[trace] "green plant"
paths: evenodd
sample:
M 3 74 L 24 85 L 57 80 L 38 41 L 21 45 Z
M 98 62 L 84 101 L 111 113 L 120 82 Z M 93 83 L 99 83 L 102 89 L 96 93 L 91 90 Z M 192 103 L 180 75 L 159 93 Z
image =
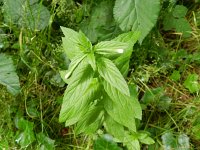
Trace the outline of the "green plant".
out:
M 128 64 L 132 50 L 132 47 L 140 35 L 136 32 L 130 32 L 122 34 L 110 41 L 103 41 L 93 46 L 87 38 L 82 32 L 76 32 L 68 28 L 61 27 L 65 36 L 63 39 L 64 51 L 71 61 L 68 71 L 61 71 L 61 75 L 68 85 L 64 95 L 63 102 L 59 118 L 59 122 L 65 122 L 65 126 L 75 125 L 75 131 L 78 135 L 80 133 L 93 134 L 104 125 L 107 132 L 114 136 L 118 142 L 122 142 L 130 149 L 139 149 L 139 139 L 135 119 L 141 119 L 141 106 L 135 97 L 130 94 L 129 88 L 122 74 L 126 74 L 129 68 Z M 148 144 L 152 143 L 151 139 L 148 143 Z

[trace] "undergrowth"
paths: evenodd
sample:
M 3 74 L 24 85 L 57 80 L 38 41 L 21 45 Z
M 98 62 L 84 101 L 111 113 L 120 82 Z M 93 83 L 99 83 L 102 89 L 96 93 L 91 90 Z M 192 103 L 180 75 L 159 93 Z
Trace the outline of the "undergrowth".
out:
M 2 111 L 0 115 L 0 149 L 71 149 L 89 149 L 104 150 L 106 145 L 110 149 L 134 149 L 160 150 L 200 149 L 200 101 L 199 94 L 200 88 L 199 79 L 200 73 L 199 69 L 200 59 L 200 12 L 199 1 L 195 0 L 190 2 L 182 0 L 156 0 L 153 12 L 157 18 L 149 19 L 152 23 L 141 21 L 142 25 L 146 23 L 147 27 L 141 31 L 136 43 L 132 43 L 127 62 L 119 59 L 123 54 L 111 56 L 110 52 L 98 50 L 102 45 L 97 47 L 106 40 L 113 55 L 114 48 L 121 49 L 128 40 L 124 41 L 120 36 L 130 33 L 136 33 L 136 27 L 129 28 L 128 24 L 123 22 L 123 15 L 119 13 L 119 9 L 128 16 L 132 14 L 126 11 L 132 4 L 130 0 L 121 7 L 119 0 L 95 0 L 51 0 L 32 1 L 26 0 L 17 0 L 13 4 L 13 0 L 0 0 L 0 96 L 0 107 Z M 85 133 L 84 128 L 76 122 L 67 124 L 67 117 L 60 113 L 63 100 L 70 85 L 70 79 L 77 77 L 72 73 L 77 71 L 73 66 L 73 61 L 66 52 L 66 44 L 72 36 L 66 38 L 66 33 L 61 30 L 60 26 L 80 35 L 92 43 L 91 51 L 95 56 L 96 62 L 89 61 L 90 69 L 93 78 L 97 79 L 100 89 L 96 99 L 91 103 L 96 105 L 97 101 L 106 97 L 112 99 L 108 86 L 118 92 L 128 92 L 120 86 L 115 86 L 120 82 L 114 83 L 105 78 L 106 70 L 102 71 L 104 67 L 99 67 L 98 63 L 102 61 L 108 62 L 113 61 L 121 73 L 119 78 L 131 89 L 129 94 L 139 101 L 142 111 L 142 117 L 131 117 L 135 122 L 136 129 L 132 131 L 130 126 L 124 121 L 118 120 L 115 115 L 125 112 L 118 111 L 113 114 L 111 110 L 105 109 L 102 119 L 93 132 Z M 127 141 L 117 137 L 118 129 L 122 126 L 125 136 L 132 140 Z M 62 75 L 61 70 L 67 70 L 72 72 L 69 81 Z M 108 126 L 105 121 L 108 117 L 113 118 L 113 128 Z M 78 134 L 77 126 L 81 128 L 84 134 Z M 79 121 L 82 122 L 84 116 L 80 116 Z M 119 95 L 115 97 L 120 101 Z M 80 115 L 81 110 L 75 115 Z M 125 64 L 122 68 L 120 63 Z M 70 44 L 75 45 L 72 40 Z M 62 41 L 63 36 L 66 39 Z

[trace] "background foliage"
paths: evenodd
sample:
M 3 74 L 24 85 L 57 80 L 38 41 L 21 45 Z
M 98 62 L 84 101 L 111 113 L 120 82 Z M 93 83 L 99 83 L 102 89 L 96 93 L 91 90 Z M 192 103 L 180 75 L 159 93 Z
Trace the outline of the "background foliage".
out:
M 199 82 L 200 46 L 200 15 L 199 0 L 124 0 L 15 0 L 0 0 L 0 108 L 2 112 L 0 116 L 0 149 L 94 149 L 98 150 L 109 149 L 144 149 L 153 150 L 162 149 L 166 150 L 171 149 L 179 150 L 200 149 L 200 100 L 199 96 L 200 86 Z M 108 103 L 105 108 L 107 114 L 105 123 L 94 133 L 86 128 L 88 122 L 84 122 L 84 116 L 79 117 L 80 124 L 70 126 L 60 123 L 63 119 L 59 117 L 65 90 L 70 90 L 70 83 L 75 84 L 79 77 L 74 75 L 74 81 L 63 80 L 62 71 L 73 68 L 73 56 L 82 57 L 75 52 L 66 52 L 67 48 L 73 47 L 72 41 L 66 41 L 70 34 L 64 32 L 65 27 L 71 31 L 70 39 L 79 34 L 84 39 L 84 34 L 92 42 L 86 46 L 96 45 L 97 49 L 104 47 L 108 48 L 109 44 L 102 41 L 111 41 L 115 44 L 109 47 L 111 51 L 116 48 L 122 48 L 117 46 L 118 41 L 124 42 L 130 45 L 124 54 L 113 58 L 104 51 L 96 52 L 106 57 L 97 62 L 106 65 L 97 67 L 100 76 L 115 87 L 112 92 L 108 92 L 110 85 L 105 82 L 100 83 L 107 93 L 106 98 L 113 97 L 117 98 L 118 90 L 123 93 L 128 91 L 122 89 L 104 75 L 103 69 L 110 63 L 114 63 L 121 73 L 117 71 L 111 72 L 112 76 L 118 76 L 122 74 L 128 85 L 131 99 L 138 100 L 142 109 L 142 115 L 138 107 L 138 116 L 134 119 L 137 132 L 131 134 L 119 124 L 126 124 L 130 120 L 124 119 L 122 123 L 115 115 L 122 114 L 120 107 L 114 114 Z M 102 108 L 95 105 L 91 108 L 92 115 L 96 116 Z M 90 66 L 89 71 L 93 77 L 98 75 L 92 71 L 96 67 L 89 61 Z M 130 140 L 123 141 L 116 137 L 122 134 Z M 130 30 L 134 32 L 132 36 L 124 37 Z M 99 80 L 93 80 L 93 85 L 99 83 Z M 76 73 L 79 69 L 71 71 Z M 89 134 L 76 134 L 85 132 Z M 63 26 L 63 32 L 59 26 Z M 91 87 L 93 91 L 97 89 Z M 82 100 L 79 105 L 82 106 Z

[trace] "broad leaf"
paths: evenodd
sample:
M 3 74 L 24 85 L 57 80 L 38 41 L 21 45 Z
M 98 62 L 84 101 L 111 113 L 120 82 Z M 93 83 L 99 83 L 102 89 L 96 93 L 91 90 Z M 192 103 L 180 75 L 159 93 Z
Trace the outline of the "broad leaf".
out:
M 50 13 L 47 8 L 40 3 L 41 4 L 38 4 L 38 0 L 14 0 L 16 1 L 10 0 L 4 0 L 4 6 L 3 4 L 5 22 L 9 24 L 16 24 L 22 27 L 30 28 L 32 30 L 41 30 L 48 26 L 50 17 Z
M 99 58 L 97 62 L 97 65 L 98 71 L 101 77 L 105 78 L 103 79 L 105 80 L 109 83 L 114 87 L 124 94 L 130 96 L 130 94 L 128 86 L 125 80 L 120 72 L 117 68 L 112 61 L 106 58 Z
M 0 84 L 2 84 L 7 87 L 8 91 L 12 94 L 15 95 L 19 93 L 20 91 L 20 86 L 19 79 L 15 71 L 15 67 L 14 67 L 12 59 L 4 54 L 0 54 Z
M 107 97 L 105 94 L 104 105 L 105 109 L 110 116 L 117 122 L 125 126 L 131 130 L 134 131 L 136 131 L 136 127 L 135 122 L 136 113 L 134 109 L 134 104 L 129 96 L 125 95 L 118 91 L 115 87 L 111 86 L 108 82 L 104 81 L 103 84 L 105 90 L 108 95 Z
M 109 1 L 105 0 L 107 1 L 101 1 L 94 5 L 96 6 L 92 7 L 91 14 L 88 18 L 83 20 L 80 25 L 80 29 L 85 33 L 92 43 L 95 43 L 99 41 L 111 39 L 112 38 L 119 34 L 122 31 L 116 25 L 116 24 L 113 18 L 113 7 L 114 3 L 113 1 Z
M 125 31 L 130 31 L 128 30 L 136 31 L 141 31 L 140 44 L 146 36 L 154 26 L 157 20 L 160 9 L 160 0 L 116 0 L 114 10 L 114 17 L 117 22 L 122 30 Z

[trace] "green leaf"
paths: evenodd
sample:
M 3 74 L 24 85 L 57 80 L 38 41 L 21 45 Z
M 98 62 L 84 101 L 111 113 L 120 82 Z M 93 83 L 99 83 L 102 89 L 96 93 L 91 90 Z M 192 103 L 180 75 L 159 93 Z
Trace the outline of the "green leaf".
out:
M 71 60 L 74 57 L 78 55 L 82 54 L 84 53 L 80 50 L 79 46 L 80 42 L 79 35 L 80 37 L 79 33 L 71 29 L 63 27 L 61 27 L 62 31 L 65 36 L 65 37 L 62 38 L 64 51 L 69 59 Z
M 23 26 L 24 26 L 33 30 L 33 31 L 36 30 L 42 30 L 49 25 L 50 16 L 50 12 L 49 11 L 46 7 L 41 4 L 34 4 L 33 6 L 32 4 L 30 8 L 27 4 L 27 8 L 29 8 L 26 12 L 25 16 L 23 17 L 25 18 L 21 18 L 19 19 L 23 22 Z
M 125 31 L 130 31 L 128 30 L 136 31 L 141 31 L 140 44 L 146 36 L 154 26 L 157 20 L 159 14 L 160 8 L 160 0 L 152 0 L 154 1 L 146 0 L 116 0 L 114 8 L 114 17 L 117 22 L 122 30 Z
M 173 11 L 173 16 L 178 18 L 182 18 L 185 17 L 188 10 L 187 7 L 186 7 L 182 5 L 176 5 Z
M 138 111 L 134 109 L 134 104 L 129 96 L 125 95 L 120 92 L 115 88 L 105 81 L 103 84 L 105 90 L 108 95 L 107 97 L 105 94 L 104 101 L 104 107 L 108 114 L 117 122 L 125 126 L 131 130 L 134 131 L 136 131 L 135 118 L 137 113 L 135 112 Z
M 96 59 L 94 53 L 89 53 L 88 55 L 87 53 L 87 58 L 88 62 L 91 66 L 94 72 L 95 71 L 97 70 L 96 63 Z
M 69 123 L 69 121 L 72 120 L 70 124 L 73 124 L 78 121 L 79 118 L 81 114 L 76 115 L 77 111 L 79 111 L 79 107 L 78 109 L 77 106 L 80 107 L 79 105 L 81 105 L 81 100 L 85 98 L 85 101 L 87 101 L 89 97 L 86 95 L 90 93 L 86 93 L 88 87 L 89 89 L 90 85 L 91 83 L 92 85 L 92 79 L 93 75 L 92 68 L 88 65 L 83 62 L 81 62 L 77 68 L 74 71 L 69 81 L 69 83 L 64 95 L 63 102 L 60 114 L 59 121 L 61 122 L 65 122 L 67 119 Z M 82 104 L 81 108 L 86 106 Z M 72 119 L 69 119 L 70 118 Z
M 117 68 L 112 61 L 106 58 L 99 58 L 97 61 L 97 65 L 98 71 L 101 77 L 105 78 L 103 79 L 105 80 L 109 83 L 114 87 L 118 89 L 121 92 L 126 95 L 130 96 L 130 94 L 128 86 L 125 80 L 120 72 Z
M 75 69 L 79 64 L 86 56 L 87 55 L 82 54 L 80 55 L 78 55 L 73 58 L 69 66 L 69 68 L 64 78 L 67 79 L 69 78 Z
M 83 20 L 80 25 L 80 29 L 85 33 L 92 43 L 95 43 L 99 41 L 111 39 L 112 38 L 119 34 L 122 31 L 116 25 L 116 24 L 113 18 L 113 9 L 114 1 L 100 1 L 92 7 L 91 14 L 88 18 Z
M 89 52 L 93 51 L 92 50 L 92 45 L 88 38 L 86 37 L 82 31 L 79 31 L 79 44 L 78 42 L 80 50 L 86 53 Z
M 126 43 L 115 41 L 105 41 L 101 42 L 94 46 L 95 53 L 100 54 L 105 56 L 103 57 L 106 57 L 110 55 L 113 56 L 119 56 L 125 52 L 125 48 L 126 49 L 128 48 L 128 44 Z
M 8 56 L 4 54 L 0 54 L 0 84 L 1 84 L 7 87 L 7 89 L 11 94 L 16 95 L 20 92 L 20 88 L 19 77 L 18 77 L 16 72 L 15 71 L 15 67 L 14 67 L 12 59 Z
M 38 142 L 40 146 L 40 150 L 54 150 L 55 149 L 55 145 L 53 144 L 56 142 L 45 135 L 43 135 L 45 134 L 41 132 L 36 135 L 37 139 Z
M 125 134 L 126 136 L 124 126 L 121 124 L 120 124 L 113 119 L 112 117 L 107 114 L 105 118 L 104 125 L 105 128 L 108 133 L 114 136 L 115 139 L 116 137 L 117 141 L 124 142 L 126 137 L 125 138 Z
M 68 58 L 71 60 L 76 56 L 79 55 L 83 55 L 83 53 L 87 53 L 91 51 L 92 51 L 92 45 L 91 43 L 85 35 L 80 31 L 79 33 L 69 28 L 61 27 L 63 34 L 64 32 L 65 37 L 62 38 L 64 50 Z
M 187 13 L 187 8 L 183 7 L 185 6 L 179 5 L 175 7 L 172 11 L 172 12 L 167 13 L 164 18 L 163 24 L 164 26 L 164 30 L 174 30 L 179 33 L 182 33 L 182 35 L 185 39 L 186 38 L 191 36 L 192 29 L 188 21 L 184 18 L 186 13 Z
M 138 138 L 141 143 L 148 144 L 148 145 L 153 144 L 155 143 L 153 139 L 150 137 L 149 138 L 148 132 L 142 131 L 138 132 L 140 133 L 136 133 L 138 134 Z
M 112 139 L 113 138 L 108 137 L 107 138 L 105 134 L 104 137 L 101 137 L 96 140 L 94 144 L 94 150 L 123 150 L 121 148 L 117 146 L 117 142 L 116 144 Z
M 137 88 L 139 88 L 134 84 L 130 84 L 129 87 L 131 99 L 131 103 L 132 102 L 134 106 L 135 118 L 142 120 L 142 109 L 140 104 L 138 100 L 137 94 L 138 94 Z
M 128 149 L 129 150 L 140 150 L 140 145 L 139 141 L 135 135 L 131 135 L 127 134 L 126 136 L 127 140 L 128 141 L 124 142 Z
M 33 125 L 34 125 L 33 123 L 23 119 L 24 118 L 20 118 L 20 119 L 16 121 L 16 124 L 17 128 L 21 130 L 21 132 L 17 135 L 16 140 L 17 143 L 20 144 L 21 148 L 24 148 L 28 146 L 35 141 L 35 136 L 33 130 Z
M 188 76 L 186 80 L 185 80 L 183 85 L 191 92 L 189 93 L 194 93 L 199 91 L 200 89 L 200 83 L 199 85 L 198 80 L 199 76 L 196 74 L 191 74 L 189 75 Z
M 147 104 L 152 104 L 158 102 L 159 102 L 160 98 L 164 95 L 164 89 L 161 87 L 157 87 L 159 88 L 150 89 L 152 90 L 147 90 L 142 98 L 142 100 L 141 100 L 144 104 L 149 105 Z
M 112 40 L 115 41 L 124 42 L 128 44 L 128 46 L 125 50 L 124 53 L 115 60 L 114 61 L 114 62 L 124 77 L 126 77 L 128 73 L 129 69 L 130 58 L 131 58 L 132 53 L 134 44 L 136 43 L 139 38 L 140 34 L 139 32 L 129 32 L 121 34 L 119 36 Z
M 36 3 L 39 1 L 37 0 L 18 0 L 14 1 L 10 0 L 4 0 L 4 6 L 3 4 L 5 22 L 10 25 L 11 24 L 16 24 L 22 27 L 30 28 L 32 30 L 41 30 L 48 26 L 50 18 L 50 13 L 47 8 L 40 3 L 41 4 Z
M 83 132 L 87 134 L 94 134 L 94 132 L 98 129 L 101 124 L 102 118 L 104 113 L 103 109 L 104 111 L 102 103 L 96 102 L 98 104 L 93 104 L 89 107 L 87 111 L 81 118 L 77 124 L 77 127 L 76 125 L 75 130 L 76 134 L 79 134 Z

